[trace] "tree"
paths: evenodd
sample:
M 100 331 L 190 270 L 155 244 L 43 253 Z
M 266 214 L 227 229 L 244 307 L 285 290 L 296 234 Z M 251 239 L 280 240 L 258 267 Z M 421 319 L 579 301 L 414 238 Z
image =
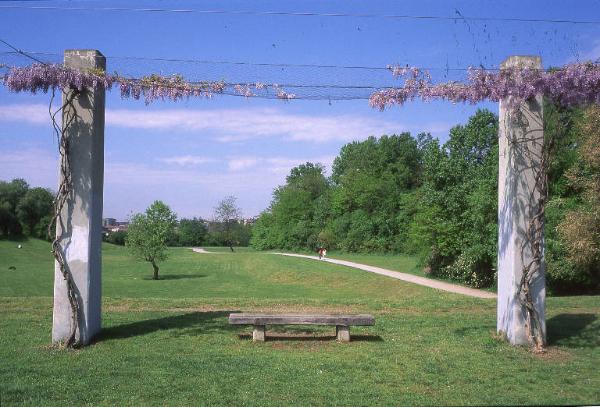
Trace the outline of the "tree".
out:
M 334 185 L 332 208 L 334 220 L 331 225 L 332 235 L 336 237 L 338 247 L 351 251 L 401 251 L 406 244 L 406 233 L 408 220 L 403 213 L 403 207 L 409 201 L 405 195 L 414 189 L 420 182 L 421 169 L 419 144 L 408 132 L 398 135 L 371 137 L 363 141 L 350 143 L 343 146 L 333 165 L 332 178 Z M 427 135 L 419 135 L 422 140 Z
M 157 263 L 166 260 L 168 256 L 167 249 L 167 240 L 173 234 L 176 223 L 176 216 L 167 205 L 160 201 L 155 201 L 151 206 L 146 209 L 145 213 L 139 213 L 133 216 L 128 229 L 126 240 L 126 245 L 134 256 L 140 259 L 151 263 L 154 271 L 153 277 L 154 281 L 159 279 L 159 268 Z
M 0 181 L 0 233 L 5 236 L 18 236 L 22 234 L 22 228 L 17 216 L 17 206 L 19 202 L 26 194 L 29 189 L 29 186 L 25 180 L 18 178 L 13 180 L 10 182 Z
M 583 109 L 562 109 L 551 105 L 544 107 L 544 117 L 547 137 L 551 137 L 556 145 L 549 173 L 550 198 L 546 208 L 546 222 L 545 233 L 548 288 L 554 293 L 567 294 L 597 292 L 600 288 L 600 108 L 594 107 Z
M 177 233 L 178 235 L 178 244 L 184 246 L 198 246 L 203 245 L 207 234 L 207 227 L 202 219 L 195 218 L 191 219 L 187 219 L 183 218 L 179 222 Z
M 40 238 L 46 237 L 47 231 L 41 230 L 38 226 L 41 222 L 43 218 L 48 217 L 52 215 L 53 201 L 53 194 L 47 189 L 38 187 L 38 188 L 29 189 L 17 204 L 16 213 L 19 220 L 28 235 Z
M 494 114 L 486 110 L 478 110 L 465 126 L 456 126 L 450 130 L 450 139 L 441 147 L 437 140 L 431 140 L 423 145 L 423 185 L 419 192 L 418 210 L 410 227 L 409 237 L 423 258 L 429 271 L 434 274 L 459 280 L 474 286 L 487 286 L 493 284 L 497 249 L 497 223 L 498 119 Z
M 125 243 L 127 238 L 127 232 L 124 230 L 119 230 L 117 231 L 111 232 L 105 237 L 105 241 L 109 243 L 122 246 L 126 244 Z
M 219 223 L 219 228 L 224 240 L 225 244 L 227 244 L 232 252 L 234 251 L 233 246 L 236 242 L 235 235 L 236 237 L 236 232 L 240 225 L 239 221 L 241 217 L 241 210 L 236 203 L 237 198 L 234 196 L 228 196 L 221 201 L 215 209 L 214 219 Z
M 325 171 L 323 165 L 307 162 L 292 169 L 286 179 L 286 184 L 275 189 L 272 202 L 268 210 L 262 213 L 253 228 L 251 243 L 253 247 L 264 249 L 269 248 L 298 249 L 309 248 L 313 251 L 318 245 L 326 243 L 319 237 L 325 237 L 327 234 L 321 234 L 329 217 L 330 184 L 324 173 Z

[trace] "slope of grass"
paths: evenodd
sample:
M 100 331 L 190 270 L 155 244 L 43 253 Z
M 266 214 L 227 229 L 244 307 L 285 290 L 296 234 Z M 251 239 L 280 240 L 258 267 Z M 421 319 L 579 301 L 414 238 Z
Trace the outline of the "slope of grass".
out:
M 29 240 L 18 250 L 15 242 L 0 242 L 0 405 L 26 404 L 31 405 L 274 405 L 533 404 L 597 404 L 600 400 L 600 301 L 598 297 L 565 297 L 548 299 L 549 352 L 541 357 L 494 339 L 496 302 L 458 296 L 331 264 L 248 251 L 216 254 L 197 254 L 186 248 L 171 249 L 171 259 L 161 267 L 162 280 L 153 282 L 149 265 L 130 259 L 122 247 L 106 245 L 103 251 L 103 330 L 94 345 L 79 351 L 62 351 L 49 347 L 52 316 L 52 260 L 47 242 Z M 228 326 L 227 317 L 230 311 L 341 312 L 369 312 L 376 316 L 376 326 L 352 329 L 354 341 L 346 345 L 334 342 L 332 328 L 284 327 L 268 331 L 279 339 L 257 344 L 249 341 L 250 328 Z

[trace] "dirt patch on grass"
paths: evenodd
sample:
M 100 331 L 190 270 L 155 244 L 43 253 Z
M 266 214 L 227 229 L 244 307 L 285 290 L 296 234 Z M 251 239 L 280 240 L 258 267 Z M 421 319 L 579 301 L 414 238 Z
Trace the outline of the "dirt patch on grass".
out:
M 574 356 L 568 351 L 564 349 L 554 346 L 550 346 L 545 349 L 545 352 L 541 353 L 532 353 L 536 359 L 554 362 L 569 362 Z

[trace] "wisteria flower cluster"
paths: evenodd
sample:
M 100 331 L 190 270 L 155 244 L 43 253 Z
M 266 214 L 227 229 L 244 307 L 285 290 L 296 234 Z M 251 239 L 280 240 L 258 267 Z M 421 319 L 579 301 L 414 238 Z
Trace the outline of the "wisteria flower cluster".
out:
M 370 97 L 370 105 L 381 110 L 394 105 L 400 105 L 416 99 L 424 101 L 441 100 L 474 104 L 486 100 L 494 101 L 505 100 L 510 108 L 515 108 L 523 102 L 541 93 L 558 105 L 569 106 L 592 104 L 600 104 L 600 65 L 592 63 L 576 63 L 552 70 L 542 70 L 530 68 L 510 68 L 494 71 L 478 68 L 469 69 L 467 80 L 463 82 L 434 83 L 426 70 L 414 67 L 388 66 L 393 75 L 404 79 L 403 86 L 376 91 Z M 59 65 L 34 64 L 27 67 L 11 67 L 1 81 L 13 92 L 46 92 L 51 89 L 78 89 L 102 87 L 109 90 L 117 86 L 122 97 L 144 98 L 146 104 L 158 99 L 175 101 L 191 97 L 210 97 L 215 94 L 223 94 L 229 87 L 236 94 L 248 97 L 256 96 L 258 91 L 273 90 L 278 99 L 287 100 L 296 98 L 296 94 L 288 93 L 277 84 L 267 85 L 261 83 L 247 84 L 227 84 L 222 81 L 189 82 L 180 76 L 170 76 L 152 75 L 141 78 L 129 78 L 96 70 L 78 70 Z
M 495 101 L 506 100 L 509 109 L 518 107 L 521 103 L 539 94 L 543 95 L 556 104 L 567 107 L 579 105 L 600 104 L 600 65 L 592 63 L 573 63 L 557 69 L 545 70 L 529 68 L 509 68 L 498 71 L 491 71 L 480 68 L 471 68 L 468 72 L 468 79 L 464 82 L 452 82 L 433 84 L 429 72 L 413 67 L 388 66 L 394 76 L 405 78 L 403 86 L 376 91 L 370 96 L 370 105 L 381 110 L 394 105 L 402 105 L 406 102 L 418 99 L 423 101 L 440 100 L 475 104 L 485 100 Z
M 222 94 L 228 86 L 232 86 L 235 93 L 248 97 L 256 96 L 251 90 L 265 90 L 271 86 L 278 98 L 287 100 L 295 97 L 295 95 L 287 93 L 277 85 L 267 85 L 260 83 L 244 85 L 229 85 L 222 81 L 212 81 L 190 82 L 185 80 L 182 76 L 176 75 L 167 77 L 154 74 L 140 78 L 129 78 L 114 74 L 108 74 L 98 69 L 79 70 L 70 68 L 57 64 L 50 65 L 36 64 L 26 67 L 12 67 L 4 76 L 2 81 L 11 91 L 36 93 L 40 91 L 47 92 L 51 89 L 76 89 L 80 91 L 86 88 L 103 88 L 108 90 L 118 87 L 121 97 L 125 98 L 144 99 L 147 104 L 159 99 L 175 101 L 192 97 L 204 97 L 209 98 L 215 94 Z

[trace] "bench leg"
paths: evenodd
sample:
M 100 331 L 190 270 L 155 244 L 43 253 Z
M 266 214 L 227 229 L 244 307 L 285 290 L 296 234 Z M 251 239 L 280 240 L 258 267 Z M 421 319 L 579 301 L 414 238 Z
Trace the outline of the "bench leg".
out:
M 256 325 L 254 326 L 253 335 L 253 341 L 260 341 L 264 342 L 265 340 L 265 325 Z
M 336 332 L 337 340 L 341 342 L 350 342 L 350 330 L 349 326 L 345 326 L 337 325 L 336 328 Z

